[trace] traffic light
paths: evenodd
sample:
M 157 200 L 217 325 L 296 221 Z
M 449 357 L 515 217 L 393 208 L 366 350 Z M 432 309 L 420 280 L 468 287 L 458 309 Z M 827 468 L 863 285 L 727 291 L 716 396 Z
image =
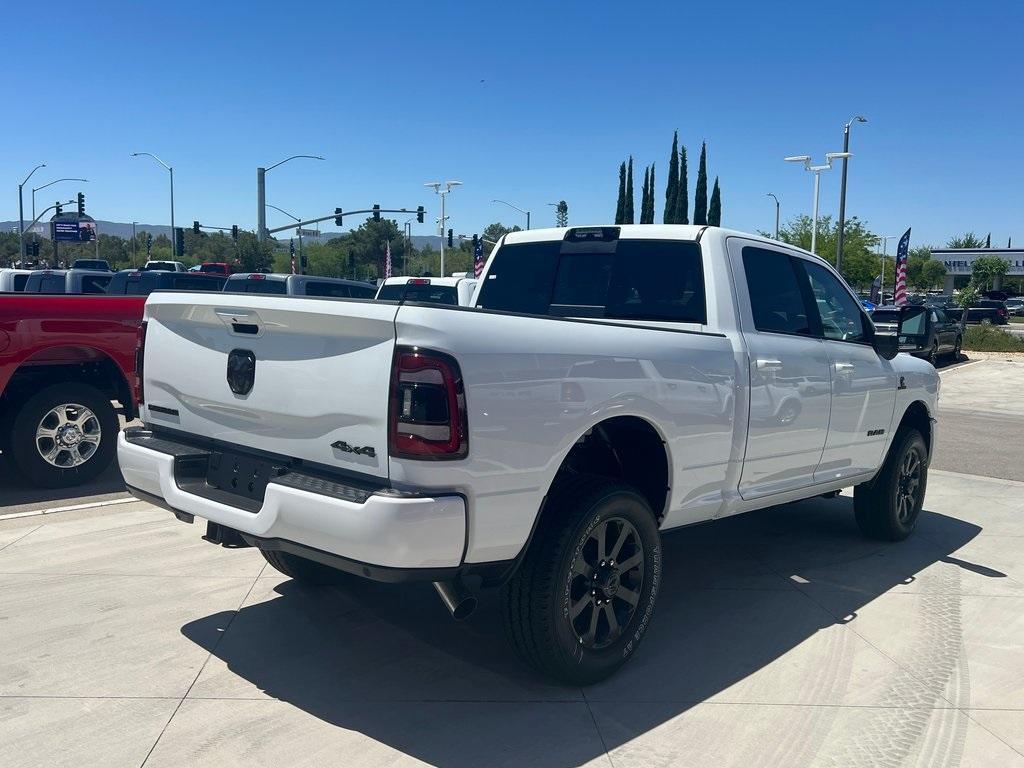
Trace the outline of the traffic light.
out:
M 237 242 L 239 233 L 238 225 L 232 225 L 231 232 L 231 236 L 234 241 Z
M 304 251 L 300 258 L 301 265 L 301 269 L 304 275 L 308 265 L 308 257 Z
M 38 259 L 40 251 L 40 244 L 38 240 L 34 240 L 31 245 L 31 254 L 34 259 Z
M 376 221 L 380 221 L 380 204 L 373 204 L 373 219 Z
M 453 229 L 449 228 L 447 234 L 447 244 L 448 248 L 453 248 Z
M 479 240 L 477 235 L 475 233 L 472 237 L 472 247 L 475 255 L 475 253 L 477 249 Z
M 424 208 L 422 205 L 417 207 L 417 222 L 422 224 L 424 221 Z
M 196 220 L 193 224 L 192 228 L 194 233 L 198 235 L 201 232 L 200 227 L 200 222 Z
M 62 206 L 63 205 L 58 202 L 55 206 L 55 215 L 58 216 L 62 215 Z
M 179 258 L 183 257 L 185 252 L 184 232 L 183 228 L 175 228 L 174 235 L 175 240 L 174 245 L 174 249 L 175 255 Z
M 83 193 L 79 192 L 77 195 L 77 212 L 79 217 L 85 216 L 85 197 Z
M 151 251 L 153 239 L 151 234 L 147 232 L 146 237 L 146 247 L 147 259 L 151 255 Z
M 343 219 L 342 212 L 343 214 L 342 208 L 337 208 L 336 206 L 335 211 L 335 225 L 339 227 L 343 227 Z

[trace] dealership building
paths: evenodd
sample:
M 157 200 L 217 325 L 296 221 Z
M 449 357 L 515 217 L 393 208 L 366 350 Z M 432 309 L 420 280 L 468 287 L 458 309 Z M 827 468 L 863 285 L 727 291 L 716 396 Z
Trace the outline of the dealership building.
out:
M 996 257 L 1001 258 L 1010 264 L 1005 278 L 996 281 L 995 289 L 1014 286 L 1019 290 L 1024 280 L 1024 248 L 977 248 L 975 249 L 931 249 L 931 257 L 942 262 L 947 270 L 944 287 L 944 293 L 951 294 L 955 288 L 961 287 L 967 283 L 972 273 L 972 264 L 978 257 Z

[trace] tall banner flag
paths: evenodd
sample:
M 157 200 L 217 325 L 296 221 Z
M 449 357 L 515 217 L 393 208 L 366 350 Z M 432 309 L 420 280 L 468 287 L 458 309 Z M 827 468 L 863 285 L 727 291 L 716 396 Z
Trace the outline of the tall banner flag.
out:
M 483 238 L 477 238 L 474 250 L 474 277 L 478 279 L 481 277 L 485 261 L 483 253 Z
M 911 230 L 909 227 L 901 238 L 898 245 L 896 257 L 895 272 L 894 304 L 897 306 L 903 306 L 908 303 L 906 283 L 908 254 Z
M 384 275 L 385 279 L 392 277 L 392 261 L 390 245 L 389 239 L 386 243 L 385 258 Z
M 291 274 L 296 274 L 296 269 L 295 250 L 294 243 L 293 239 L 290 239 L 289 242 L 290 263 L 291 269 Z

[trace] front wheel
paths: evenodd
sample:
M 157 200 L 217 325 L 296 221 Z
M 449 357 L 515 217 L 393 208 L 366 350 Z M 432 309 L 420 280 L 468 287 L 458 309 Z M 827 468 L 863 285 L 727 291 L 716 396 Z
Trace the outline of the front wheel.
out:
M 632 487 L 595 476 L 579 476 L 552 491 L 545 506 L 544 517 L 518 571 L 502 589 L 504 625 L 511 644 L 521 658 L 542 673 L 570 685 L 591 684 L 609 676 L 631 657 L 643 637 L 651 619 L 661 577 L 661 540 L 654 515 L 646 500 Z
M 117 414 L 109 398 L 92 385 L 74 383 L 50 385 L 26 400 L 18 410 L 13 420 L 10 442 L 12 456 L 19 469 L 36 485 L 51 488 L 72 486 L 91 480 L 107 468 L 114 456 L 119 425 Z
M 927 356 L 927 361 L 933 365 L 933 367 L 938 365 L 939 357 L 939 349 L 938 340 L 935 340 Z
M 869 538 L 888 541 L 899 541 L 908 537 L 913 531 L 923 505 L 927 482 L 928 458 L 927 447 L 922 436 L 916 429 L 908 428 L 899 432 L 882 468 L 877 476 L 870 482 L 859 485 L 854 489 L 854 507 L 856 520 L 862 533 Z

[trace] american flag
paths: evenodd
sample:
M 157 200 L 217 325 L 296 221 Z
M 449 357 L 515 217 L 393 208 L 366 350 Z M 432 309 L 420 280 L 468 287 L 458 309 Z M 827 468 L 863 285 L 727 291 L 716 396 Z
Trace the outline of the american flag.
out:
M 296 274 L 296 267 L 295 252 L 294 241 L 290 238 L 289 244 L 291 271 L 292 274 Z
M 392 262 L 390 246 L 390 241 L 386 241 L 384 273 L 385 279 L 392 277 Z
M 900 239 L 897 250 L 895 266 L 895 277 L 894 304 L 897 306 L 903 306 L 908 303 L 906 282 L 907 266 L 911 229 L 909 228 Z
M 477 238 L 474 250 L 474 277 L 478 279 L 481 277 L 485 261 L 483 253 L 483 238 Z

